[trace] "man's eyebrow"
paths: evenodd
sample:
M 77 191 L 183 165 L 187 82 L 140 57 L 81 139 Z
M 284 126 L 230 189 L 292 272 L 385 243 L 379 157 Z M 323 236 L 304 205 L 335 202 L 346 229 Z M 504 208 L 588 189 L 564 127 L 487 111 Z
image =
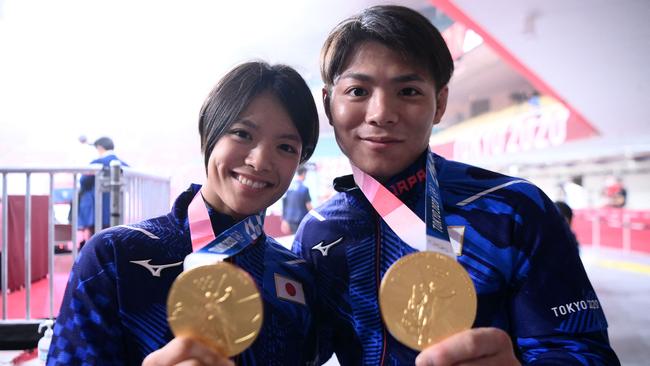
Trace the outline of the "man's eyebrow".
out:
M 341 75 L 340 75 L 338 79 L 354 79 L 356 80 L 368 82 L 373 80 L 374 79 L 370 76 L 366 74 L 353 72 L 349 72 Z
M 406 74 L 397 76 L 391 79 L 392 82 L 397 82 L 397 83 L 417 81 L 421 82 L 426 81 L 424 77 L 416 73 Z M 370 82 L 374 80 L 372 76 L 366 74 L 353 72 L 348 72 L 350 73 L 345 73 L 340 76 L 339 79 L 353 79 L 366 82 Z
M 398 76 L 392 79 L 393 81 L 397 82 L 401 82 L 422 81 L 426 81 L 422 76 L 416 73 L 410 73 L 412 74 L 407 74 Z

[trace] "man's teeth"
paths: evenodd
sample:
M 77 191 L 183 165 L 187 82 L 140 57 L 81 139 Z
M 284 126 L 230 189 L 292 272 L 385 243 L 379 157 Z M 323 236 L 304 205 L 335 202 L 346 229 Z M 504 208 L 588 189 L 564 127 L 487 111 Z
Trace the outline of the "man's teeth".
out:
M 251 187 L 256 189 L 265 187 L 268 184 L 265 182 L 253 181 L 253 180 L 240 176 L 237 177 L 237 178 L 239 182 L 243 184 Z

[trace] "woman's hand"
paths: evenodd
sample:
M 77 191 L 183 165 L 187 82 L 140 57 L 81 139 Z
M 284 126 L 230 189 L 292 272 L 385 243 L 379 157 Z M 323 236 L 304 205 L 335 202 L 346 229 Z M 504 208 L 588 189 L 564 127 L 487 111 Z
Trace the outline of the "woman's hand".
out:
M 193 366 L 207 366 L 211 365 L 222 366 L 234 366 L 234 363 L 226 357 L 221 355 L 211 348 L 198 341 L 188 337 L 176 337 L 165 346 L 148 355 L 144 360 L 142 366 L 168 366 L 172 365 Z

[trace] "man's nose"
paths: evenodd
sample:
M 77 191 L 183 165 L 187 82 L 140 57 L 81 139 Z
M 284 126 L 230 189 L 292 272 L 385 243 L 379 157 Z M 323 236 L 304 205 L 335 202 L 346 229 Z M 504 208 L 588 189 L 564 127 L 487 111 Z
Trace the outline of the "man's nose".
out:
M 366 119 L 367 123 L 373 124 L 379 126 L 389 125 L 398 122 L 398 117 L 397 104 L 396 104 L 393 96 L 383 91 L 376 91 L 370 98 L 367 109 Z

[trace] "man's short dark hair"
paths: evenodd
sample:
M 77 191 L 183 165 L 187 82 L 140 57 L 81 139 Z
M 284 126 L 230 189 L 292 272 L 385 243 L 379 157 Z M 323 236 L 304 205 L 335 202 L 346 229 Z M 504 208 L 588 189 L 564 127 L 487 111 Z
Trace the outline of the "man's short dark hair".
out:
M 406 61 L 426 70 L 434 81 L 437 93 L 447 85 L 454 71 L 454 64 L 449 50 L 442 36 L 438 30 L 426 17 L 414 10 L 402 6 L 384 5 L 371 7 L 364 10 L 359 14 L 351 17 L 338 24 L 329 35 L 325 42 L 321 51 L 321 76 L 327 87 L 332 86 L 337 78 L 343 72 L 350 57 L 360 45 L 366 42 L 377 42 L 402 55 Z
M 106 150 L 113 150 L 114 148 L 114 144 L 112 139 L 108 137 L 101 137 L 95 141 L 93 145 L 96 147 L 100 146 Z
M 304 165 L 300 165 L 297 169 L 296 173 L 298 176 L 302 176 L 302 175 L 306 174 L 307 170 L 307 169 Z

